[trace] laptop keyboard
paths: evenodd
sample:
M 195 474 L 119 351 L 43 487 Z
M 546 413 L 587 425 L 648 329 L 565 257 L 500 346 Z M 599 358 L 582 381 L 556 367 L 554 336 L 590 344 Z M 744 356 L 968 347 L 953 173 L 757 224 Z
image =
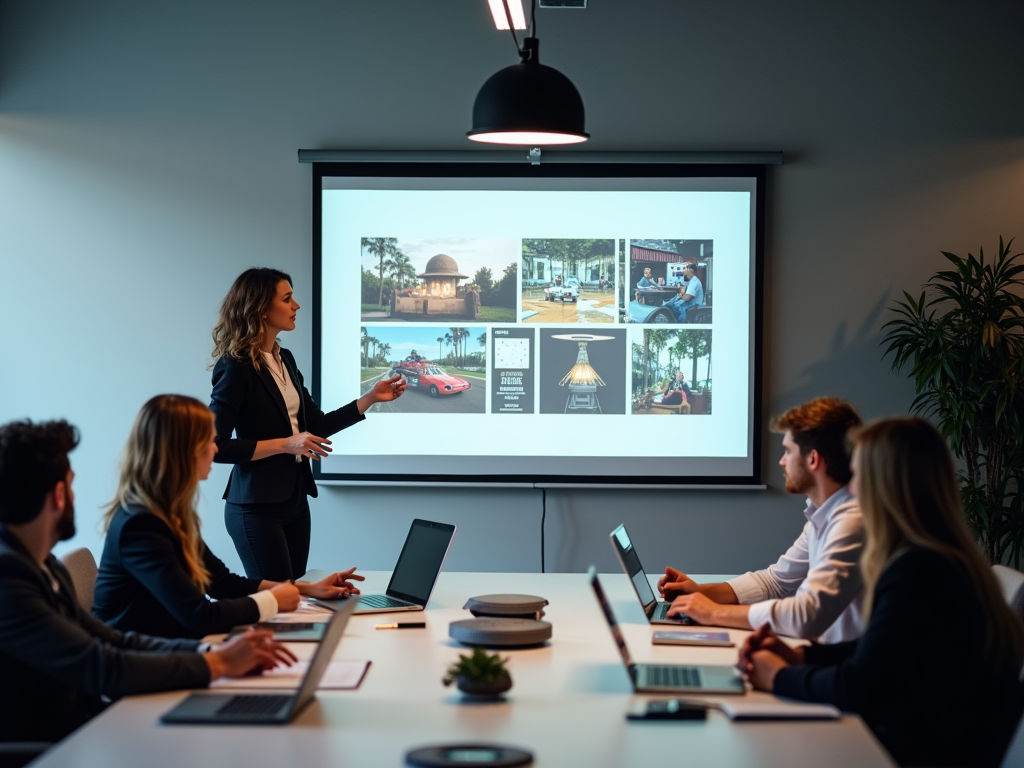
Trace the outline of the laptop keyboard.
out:
M 409 603 L 391 598 L 386 595 L 367 595 L 361 597 L 359 601 L 360 605 L 372 608 L 409 607 Z
M 699 669 L 692 667 L 669 665 L 649 665 L 645 667 L 647 673 L 646 682 L 648 686 L 670 688 L 700 688 L 702 684 Z
M 653 615 L 654 620 L 662 620 L 677 621 L 681 623 L 690 623 L 689 617 L 684 614 L 677 614 L 672 617 L 667 617 L 667 613 L 671 606 L 671 603 L 665 602 L 658 603 Z
M 244 696 L 234 696 L 218 710 L 217 715 L 245 716 L 256 715 L 272 715 L 278 713 L 290 700 L 292 696 L 280 695 L 246 695 Z

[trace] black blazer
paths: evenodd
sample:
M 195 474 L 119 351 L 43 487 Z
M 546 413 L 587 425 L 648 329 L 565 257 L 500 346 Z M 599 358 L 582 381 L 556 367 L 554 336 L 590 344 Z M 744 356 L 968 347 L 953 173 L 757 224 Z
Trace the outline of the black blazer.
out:
M 200 541 L 203 562 L 212 577 L 207 593 L 216 600 L 210 601 L 188 578 L 182 546 L 172 530 L 163 520 L 142 507 L 118 508 L 108 528 L 96 583 L 93 614 L 116 629 L 169 637 L 201 638 L 207 634 L 224 633 L 237 625 L 258 622 L 259 606 L 248 596 L 257 591 L 260 581 L 232 574 L 222 562 Z
M 284 400 L 271 372 L 264 366 L 257 372 L 251 361 L 225 356 L 216 361 L 212 378 L 213 388 L 210 407 L 215 415 L 217 453 L 215 462 L 234 464 L 223 498 L 232 503 L 276 503 L 286 501 L 293 494 L 297 479 L 302 478 L 309 496 L 317 497 L 317 492 L 307 456 L 298 464 L 292 454 L 274 455 L 255 462 L 251 460 L 258 440 L 291 437 L 292 429 Z M 294 385 L 300 393 L 299 429 L 321 437 L 327 437 L 364 419 L 355 402 L 325 414 L 307 392 L 291 352 L 281 348 L 281 357 Z
M 984 667 L 982 614 L 972 583 L 962 567 L 933 551 L 912 546 L 891 562 L 877 583 L 870 622 L 860 640 L 832 645 L 811 645 L 806 650 L 806 664 L 782 669 L 775 678 L 775 694 L 805 700 L 831 703 L 843 710 L 860 714 L 900 765 L 957 766 L 998 766 L 1024 706 L 1016 672 L 999 675 Z
M 63 565 L 51 554 L 45 564 L 57 585 L 55 591 L 50 579 L 10 532 L 0 525 L 0 741 L 58 741 L 103 709 L 102 695 L 111 698 L 176 689 L 204 687 L 209 684 L 209 669 L 194 640 L 167 640 L 116 631 L 84 612 L 76 598 L 71 579 Z

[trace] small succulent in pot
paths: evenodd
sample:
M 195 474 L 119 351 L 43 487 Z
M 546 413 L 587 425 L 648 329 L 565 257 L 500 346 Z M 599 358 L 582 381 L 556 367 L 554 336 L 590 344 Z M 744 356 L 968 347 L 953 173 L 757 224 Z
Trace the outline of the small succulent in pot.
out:
M 470 655 L 460 655 L 458 661 L 449 667 L 442 681 L 445 686 L 455 682 L 462 693 L 468 697 L 478 699 L 497 699 L 513 685 L 506 666 L 508 658 L 503 659 L 497 654 L 490 654 L 480 647 L 474 647 Z

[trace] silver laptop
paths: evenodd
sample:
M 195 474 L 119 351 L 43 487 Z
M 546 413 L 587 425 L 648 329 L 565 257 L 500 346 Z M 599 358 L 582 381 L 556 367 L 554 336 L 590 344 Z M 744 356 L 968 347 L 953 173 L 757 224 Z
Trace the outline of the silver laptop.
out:
M 316 690 L 341 639 L 348 621 L 355 609 L 355 601 L 351 601 L 348 605 L 340 607 L 331 618 L 320 642 L 312 658 L 299 688 L 294 694 L 222 694 L 200 693 L 190 695 L 175 707 L 161 717 L 161 722 L 168 724 L 287 724 L 314 699 Z
M 588 575 L 590 582 L 623 659 L 635 693 L 659 693 L 745 694 L 745 682 L 735 667 L 714 665 L 634 664 L 620 628 L 598 578 L 595 567 L 591 566 Z
M 624 525 L 620 525 L 609 535 L 612 545 L 621 565 L 631 582 L 649 623 L 654 624 L 694 624 L 692 620 L 684 614 L 678 614 L 670 618 L 665 615 L 672 604 L 658 599 L 652 588 Z
M 456 531 L 456 525 L 414 519 L 385 594 L 360 595 L 355 613 L 360 614 L 424 610 L 444 564 Z M 311 599 L 310 602 L 337 610 L 340 606 L 349 603 L 350 599 L 333 600 Z

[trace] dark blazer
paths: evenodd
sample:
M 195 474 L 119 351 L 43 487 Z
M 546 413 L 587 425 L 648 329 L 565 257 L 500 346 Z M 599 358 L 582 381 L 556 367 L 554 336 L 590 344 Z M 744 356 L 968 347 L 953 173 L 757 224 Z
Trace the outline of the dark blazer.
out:
M 224 356 L 215 365 L 212 378 L 213 388 L 210 407 L 215 415 L 217 453 L 215 462 L 234 464 L 223 498 L 232 503 L 276 503 L 286 501 L 293 493 L 297 479 L 303 478 L 308 495 L 316 497 L 317 493 L 308 457 L 303 457 L 299 465 L 292 454 L 274 455 L 255 462 L 251 460 L 258 440 L 291 437 L 292 429 L 284 400 L 271 372 L 264 366 L 258 372 L 250 361 Z M 325 414 L 307 392 L 290 350 L 281 349 L 281 357 L 293 383 L 301 395 L 298 422 L 300 432 L 306 430 L 319 437 L 327 437 L 364 419 L 354 402 Z
M 190 581 L 181 544 L 166 522 L 142 507 L 118 508 L 108 528 L 95 589 L 93 615 L 117 629 L 168 637 L 201 638 L 208 634 L 223 633 L 238 625 L 258 622 L 259 606 L 248 596 L 257 591 L 261 580 L 236 576 L 200 541 L 203 561 L 212 578 L 207 594 L 217 601 L 211 601 Z
M 811 645 L 806 650 L 806 664 L 782 669 L 775 678 L 775 694 L 799 699 L 832 703 L 844 711 L 859 713 L 900 765 L 957 766 L 997 766 L 1024 708 L 1016 671 L 999 675 L 984 666 L 982 613 L 972 583 L 961 566 L 930 550 L 911 546 L 889 565 L 877 582 L 871 618 L 860 640 L 832 645 Z
M 58 741 L 103 709 L 102 695 L 112 698 L 166 690 L 204 687 L 209 684 L 209 669 L 194 640 L 167 640 L 116 631 L 84 612 L 76 598 L 71 579 L 63 565 L 51 554 L 45 564 L 58 586 L 54 591 L 50 578 L 9 531 L 0 526 L 0 741 Z

